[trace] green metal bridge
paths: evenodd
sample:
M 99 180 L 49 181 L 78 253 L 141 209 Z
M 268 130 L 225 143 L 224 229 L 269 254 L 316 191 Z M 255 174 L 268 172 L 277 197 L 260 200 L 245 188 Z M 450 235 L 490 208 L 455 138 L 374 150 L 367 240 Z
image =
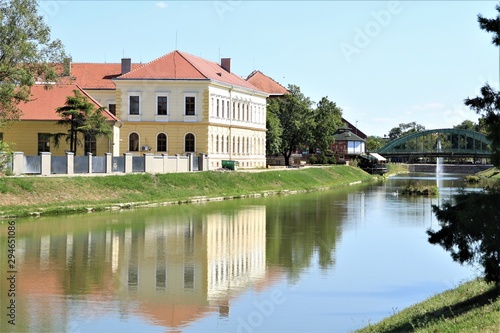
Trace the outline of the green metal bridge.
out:
M 414 160 L 417 158 L 434 158 L 438 157 L 459 158 L 490 158 L 492 154 L 490 146 L 492 142 L 483 134 L 478 132 L 459 129 L 436 129 L 416 132 L 395 139 L 378 150 L 377 153 L 390 158 L 400 160 Z

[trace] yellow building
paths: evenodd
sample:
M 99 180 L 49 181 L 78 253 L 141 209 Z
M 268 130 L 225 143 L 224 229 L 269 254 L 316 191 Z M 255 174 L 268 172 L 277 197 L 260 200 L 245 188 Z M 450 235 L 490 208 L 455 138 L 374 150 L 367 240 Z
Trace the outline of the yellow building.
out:
M 90 63 L 67 63 L 65 72 L 70 73 L 60 81 L 68 84 L 46 91 L 36 85 L 33 89 L 34 101 L 21 106 L 24 112 L 21 121 L 2 133 L 6 142 L 12 142 L 14 151 L 21 151 L 28 155 L 38 155 L 45 143 L 43 134 L 61 132 L 61 128 L 54 124 L 60 117 L 54 112 L 57 107 L 64 105 L 66 96 L 71 95 L 71 89 L 80 88 L 96 105 L 108 107 L 107 117 L 115 123 L 113 139 L 100 141 L 92 152 L 99 155 L 110 151 L 115 157 L 128 153 L 138 156 L 148 153 L 159 155 L 205 154 L 208 158 L 208 169 L 220 168 L 223 160 L 237 161 L 240 168 L 252 168 L 265 167 L 266 115 L 266 98 L 270 95 L 231 72 L 231 59 L 225 58 L 219 64 L 179 51 L 174 51 L 146 64 L 133 64 L 130 59 L 122 59 L 121 63 L 94 64 Z M 50 142 L 47 149 L 56 155 L 62 155 L 67 148 L 64 143 L 57 149 Z M 46 100 L 42 106 L 39 102 L 40 98 Z M 27 114 L 36 115 L 32 120 Z
M 136 69 L 132 69 L 129 60 L 125 59 L 121 75 L 112 80 L 116 86 L 116 115 L 123 123 L 120 133 L 120 153 L 130 152 L 137 155 L 148 152 L 156 154 L 183 155 L 189 153 L 209 155 L 211 169 L 221 167 L 221 160 L 233 160 L 238 162 L 240 167 L 265 167 L 266 111 L 266 99 L 268 95 L 230 71 L 230 59 L 223 59 L 219 64 L 182 52 L 174 51 Z
M 18 106 L 23 111 L 19 121 L 10 123 L 8 127 L 0 129 L 0 139 L 7 143 L 13 151 L 19 151 L 24 153 L 24 155 L 38 155 L 43 152 L 49 152 L 53 155 L 64 155 L 65 151 L 69 150 L 69 144 L 62 140 L 57 148 L 55 145 L 52 135 L 59 133 L 67 133 L 68 128 L 55 123 L 62 119 L 56 111 L 57 108 L 65 105 L 67 96 L 74 96 L 74 90 L 80 91 L 83 96 L 87 97 L 96 109 L 102 106 L 78 86 L 74 84 L 53 85 L 50 89 L 46 89 L 45 85 L 36 85 L 31 88 L 31 101 L 27 103 L 22 103 Z M 94 155 L 103 155 L 108 152 L 115 155 L 119 153 L 118 147 L 119 147 L 118 141 L 120 136 L 119 129 L 120 123 L 117 118 L 106 110 L 104 114 L 108 120 L 113 129 L 112 137 L 108 138 L 86 138 L 80 137 L 82 144 L 77 151 L 78 155 L 83 155 L 88 152 Z

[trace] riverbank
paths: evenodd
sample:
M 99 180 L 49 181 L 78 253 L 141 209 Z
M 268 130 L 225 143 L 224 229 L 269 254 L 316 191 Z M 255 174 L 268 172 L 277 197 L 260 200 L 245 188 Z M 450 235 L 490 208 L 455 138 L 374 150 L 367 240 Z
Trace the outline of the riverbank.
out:
M 139 174 L 86 177 L 0 177 L 0 218 L 6 218 L 61 214 L 122 209 L 138 207 L 151 207 L 196 202 L 211 201 L 312 191 L 336 188 L 355 183 L 373 180 L 375 178 L 358 168 L 347 166 L 332 166 L 295 169 L 272 170 L 265 172 L 239 172 L 217 171 L 190 173 L 152 174 Z
M 486 284 L 482 278 L 462 284 L 456 288 L 437 295 L 410 307 L 374 325 L 369 325 L 355 333 L 366 333 L 427 332 L 450 332 L 457 333 L 462 332 L 466 333 L 473 332 L 479 333 L 484 332 L 500 332 L 500 303 L 499 290 L 495 288 L 494 284 Z

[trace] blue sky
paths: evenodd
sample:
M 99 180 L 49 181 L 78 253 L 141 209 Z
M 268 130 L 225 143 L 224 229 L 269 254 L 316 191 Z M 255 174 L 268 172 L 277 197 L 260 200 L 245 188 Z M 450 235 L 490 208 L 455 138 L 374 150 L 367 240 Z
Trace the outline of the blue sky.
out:
M 415 121 L 428 129 L 450 127 L 468 119 L 477 121 L 477 115 L 463 106 L 463 99 L 477 95 L 481 86 L 486 82 L 499 89 L 500 51 L 491 44 L 491 35 L 478 28 L 477 13 L 492 19 L 498 14 L 495 8 L 497 1 L 252 1 L 40 1 L 40 10 L 51 29 L 53 38 L 60 38 L 74 62 L 119 62 L 123 56 L 132 58 L 133 62 L 149 62 L 176 49 L 218 62 L 221 56 L 232 58 L 232 71 L 244 78 L 254 70 L 259 70 L 284 85 L 293 84 L 300 86 L 303 93 L 317 103 L 325 95 L 343 109 L 343 116 L 367 134 L 382 136 L 400 124 Z

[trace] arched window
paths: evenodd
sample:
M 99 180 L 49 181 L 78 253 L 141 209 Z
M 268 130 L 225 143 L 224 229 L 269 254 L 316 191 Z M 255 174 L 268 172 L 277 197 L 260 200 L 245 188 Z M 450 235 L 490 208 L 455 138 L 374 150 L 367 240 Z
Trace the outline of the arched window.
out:
M 185 152 L 195 152 L 195 137 L 192 133 L 188 133 L 185 137 Z
M 139 151 L 139 135 L 136 133 L 134 132 L 129 135 L 129 151 Z
M 157 135 L 157 151 L 160 152 L 166 152 L 167 150 L 167 138 L 166 134 L 162 133 L 161 133 Z

